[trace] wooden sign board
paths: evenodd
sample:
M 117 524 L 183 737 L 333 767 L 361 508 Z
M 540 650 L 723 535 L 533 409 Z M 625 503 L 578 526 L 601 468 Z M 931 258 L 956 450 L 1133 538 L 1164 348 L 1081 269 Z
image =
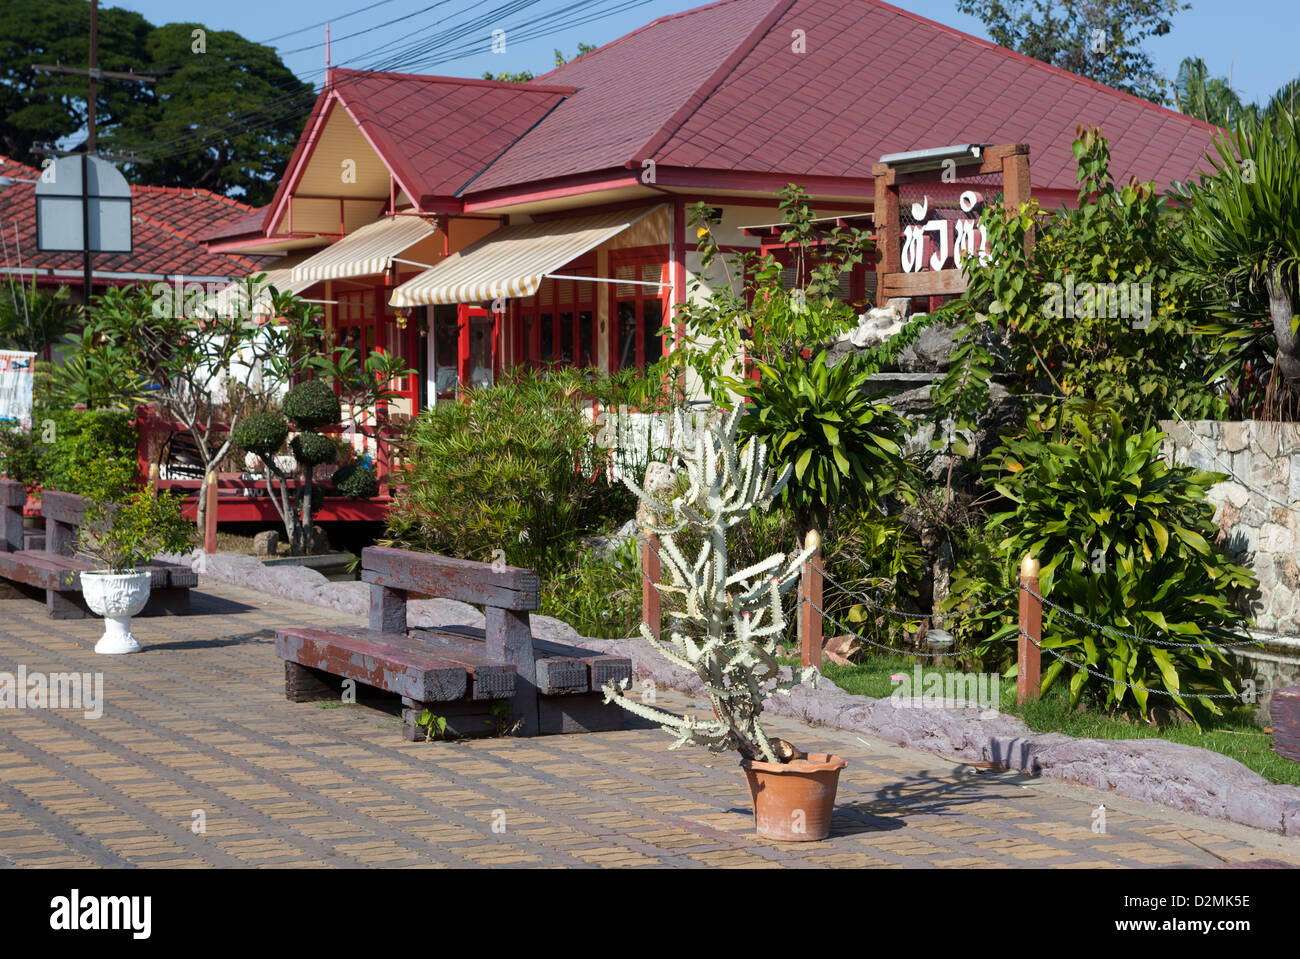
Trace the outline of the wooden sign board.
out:
M 920 169 L 882 161 L 874 165 L 876 242 L 877 306 L 884 306 L 890 298 L 957 295 L 965 291 L 967 283 L 962 264 L 967 257 L 982 256 L 984 242 L 977 224 L 979 206 L 1000 186 L 1004 209 L 1015 210 L 1031 196 L 1028 144 L 1011 144 L 983 148 L 977 157 L 967 156 L 950 163 L 940 159 Z M 904 187 L 918 199 L 904 211 L 901 191 Z M 933 201 L 936 218 L 925 220 Z

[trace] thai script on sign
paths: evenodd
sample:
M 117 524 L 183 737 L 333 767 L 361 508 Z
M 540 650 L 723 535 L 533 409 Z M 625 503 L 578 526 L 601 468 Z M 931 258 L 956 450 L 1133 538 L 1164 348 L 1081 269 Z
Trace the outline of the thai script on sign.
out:
M 904 273 L 919 273 L 927 264 L 932 271 L 942 270 L 951 261 L 955 268 L 961 269 L 964 260 L 969 257 L 978 257 L 981 267 L 988 264 L 987 238 L 980 226 L 977 218 L 948 219 L 940 216 L 929 220 L 931 199 L 927 194 L 921 202 L 911 204 L 912 218 L 918 222 L 904 227 L 901 255 L 901 266 Z M 983 197 L 977 192 L 968 190 L 961 193 L 958 204 L 962 213 L 973 214 L 983 205 Z M 933 234 L 933 251 L 927 259 L 927 234 Z

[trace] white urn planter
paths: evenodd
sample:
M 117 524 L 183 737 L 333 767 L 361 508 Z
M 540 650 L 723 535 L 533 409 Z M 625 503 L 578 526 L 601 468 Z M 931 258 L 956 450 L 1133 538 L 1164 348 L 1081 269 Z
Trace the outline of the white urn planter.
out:
M 130 631 L 131 618 L 141 611 L 149 598 L 152 578 L 149 572 L 112 573 L 107 571 L 89 571 L 81 573 L 82 592 L 89 608 L 105 619 L 105 632 L 95 646 L 95 652 L 103 654 L 124 654 L 138 652 L 142 647 Z

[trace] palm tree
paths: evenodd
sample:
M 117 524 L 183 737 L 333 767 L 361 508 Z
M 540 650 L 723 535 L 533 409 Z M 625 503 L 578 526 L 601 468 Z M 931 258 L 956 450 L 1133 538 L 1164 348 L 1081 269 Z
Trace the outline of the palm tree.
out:
M 0 344 L 9 349 L 38 353 L 48 344 L 61 341 L 81 312 L 81 307 L 69 302 L 69 288 L 63 285 L 51 292 L 38 288 L 33 275 L 30 288 L 10 277 L 0 288 Z
M 1177 109 L 1186 115 L 1226 128 L 1241 115 L 1243 107 L 1239 97 L 1224 78 L 1209 76 L 1208 68 L 1203 59 L 1188 57 L 1181 62 L 1174 85 L 1174 96 Z

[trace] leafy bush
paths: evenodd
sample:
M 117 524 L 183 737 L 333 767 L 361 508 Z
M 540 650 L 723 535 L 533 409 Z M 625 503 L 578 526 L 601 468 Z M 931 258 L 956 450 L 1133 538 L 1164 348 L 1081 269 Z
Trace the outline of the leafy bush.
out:
M 349 463 L 336 470 L 331 481 L 334 488 L 339 494 L 352 499 L 368 499 L 378 495 L 379 485 L 375 472 L 357 463 Z
M 143 565 L 162 552 L 178 553 L 186 551 L 194 541 L 195 525 L 181 515 L 181 496 L 174 494 L 155 495 L 151 489 L 138 489 L 123 499 L 115 501 L 92 499 L 88 504 L 78 535 L 78 547 L 80 551 L 100 561 L 112 573 L 129 572 Z
M 329 384 L 319 379 L 312 379 L 293 387 L 286 393 L 281 408 L 283 413 L 298 429 L 308 431 L 336 424 L 342 419 L 342 412 L 338 398 Z
M 97 409 L 83 411 L 38 408 L 33 413 L 33 435 L 39 447 L 39 486 L 84 495 L 91 495 L 96 473 L 112 465 L 120 467 L 120 473 L 133 480 L 137 474 L 137 433 L 129 411 Z M 48 437 L 53 437 L 49 443 L 43 441 Z
M 491 387 L 467 391 L 464 402 L 443 403 L 421 412 L 405 436 L 408 467 L 403 487 L 388 514 L 388 535 L 390 544 L 489 562 L 500 549 L 510 564 L 540 569 L 574 555 L 579 537 L 601 528 L 612 517 L 630 517 L 634 509 L 630 492 L 590 473 L 591 451 L 596 428 L 577 395 L 558 380 L 532 371 L 518 371 Z
M 233 430 L 231 439 L 234 446 L 268 460 L 282 448 L 289 434 L 289 426 L 284 417 L 278 413 L 268 412 L 251 414 L 238 422 Z
M 1145 641 L 1130 640 L 1089 627 L 1049 607 L 1044 612 L 1043 645 L 1114 680 L 1168 693 L 1176 706 L 1197 720 L 1222 712 L 1215 700 L 1197 698 L 1197 694 L 1236 694 L 1240 688 L 1236 668 L 1222 650 L 1206 645 L 1159 646 L 1149 640 L 1192 644 L 1241 642 L 1244 617 L 1233 607 L 1231 591 L 1255 588 L 1256 578 L 1215 547 L 1214 507 L 1205 500 L 1208 489 L 1225 476 L 1166 464 L 1161 454 L 1162 433 L 1158 430 L 1132 431 L 1114 413 L 1097 433 L 1079 417 L 1069 440 L 1033 431 L 1023 439 L 1010 439 L 990 456 L 985 468 L 996 475 L 995 486 L 1015 507 L 989 517 L 989 527 L 1005 532 L 999 546 L 1004 570 L 1015 570 L 1025 554 L 1041 559 L 1041 594 L 1066 610 Z M 1044 664 L 1043 689 L 1049 688 L 1066 670 L 1072 706 L 1086 696 L 1112 710 L 1135 705 L 1144 717 L 1152 706 L 1147 691 L 1097 679 L 1048 655 Z M 1005 655 L 1004 644 L 1016 638 L 1016 627 L 1009 622 L 981 642 L 979 652 Z
M 290 443 L 290 450 L 297 461 L 304 466 L 314 466 L 332 462 L 338 454 L 338 443 L 332 438 L 315 433 L 307 432 L 295 435 Z
M 568 565 L 543 572 L 541 612 L 568 622 L 584 636 L 596 638 L 624 638 L 637 635 L 642 618 L 642 602 L 640 558 L 637 540 L 631 537 L 607 558 L 589 554 Z
M 741 439 L 755 437 L 770 447 L 776 470 L 792 465 L 793 475 L 783 495 L 804 529 L 816 524 L 824 531 L 832 509 L 865 506 L 881 511 L 888 496 L 908 491 L 910 467 L 901 452 L 909 423 L 887 406 L 874 401 L 865 387 L 870 373 L 861 367 L 861 361 L 851 355 L 829 368 L 825 352 L 819 352 L 810 364 L 801 358 L 756 364 L 762 375 L 759 381 L 732 382 L 734 390 L 750 399 L 740 420 Z
M 40 485 L 42 477 L 41 461 L 42 449 L 33 433 L 14 422 L 0 424 L 0 476 L 19 481 L 30 487 Z

